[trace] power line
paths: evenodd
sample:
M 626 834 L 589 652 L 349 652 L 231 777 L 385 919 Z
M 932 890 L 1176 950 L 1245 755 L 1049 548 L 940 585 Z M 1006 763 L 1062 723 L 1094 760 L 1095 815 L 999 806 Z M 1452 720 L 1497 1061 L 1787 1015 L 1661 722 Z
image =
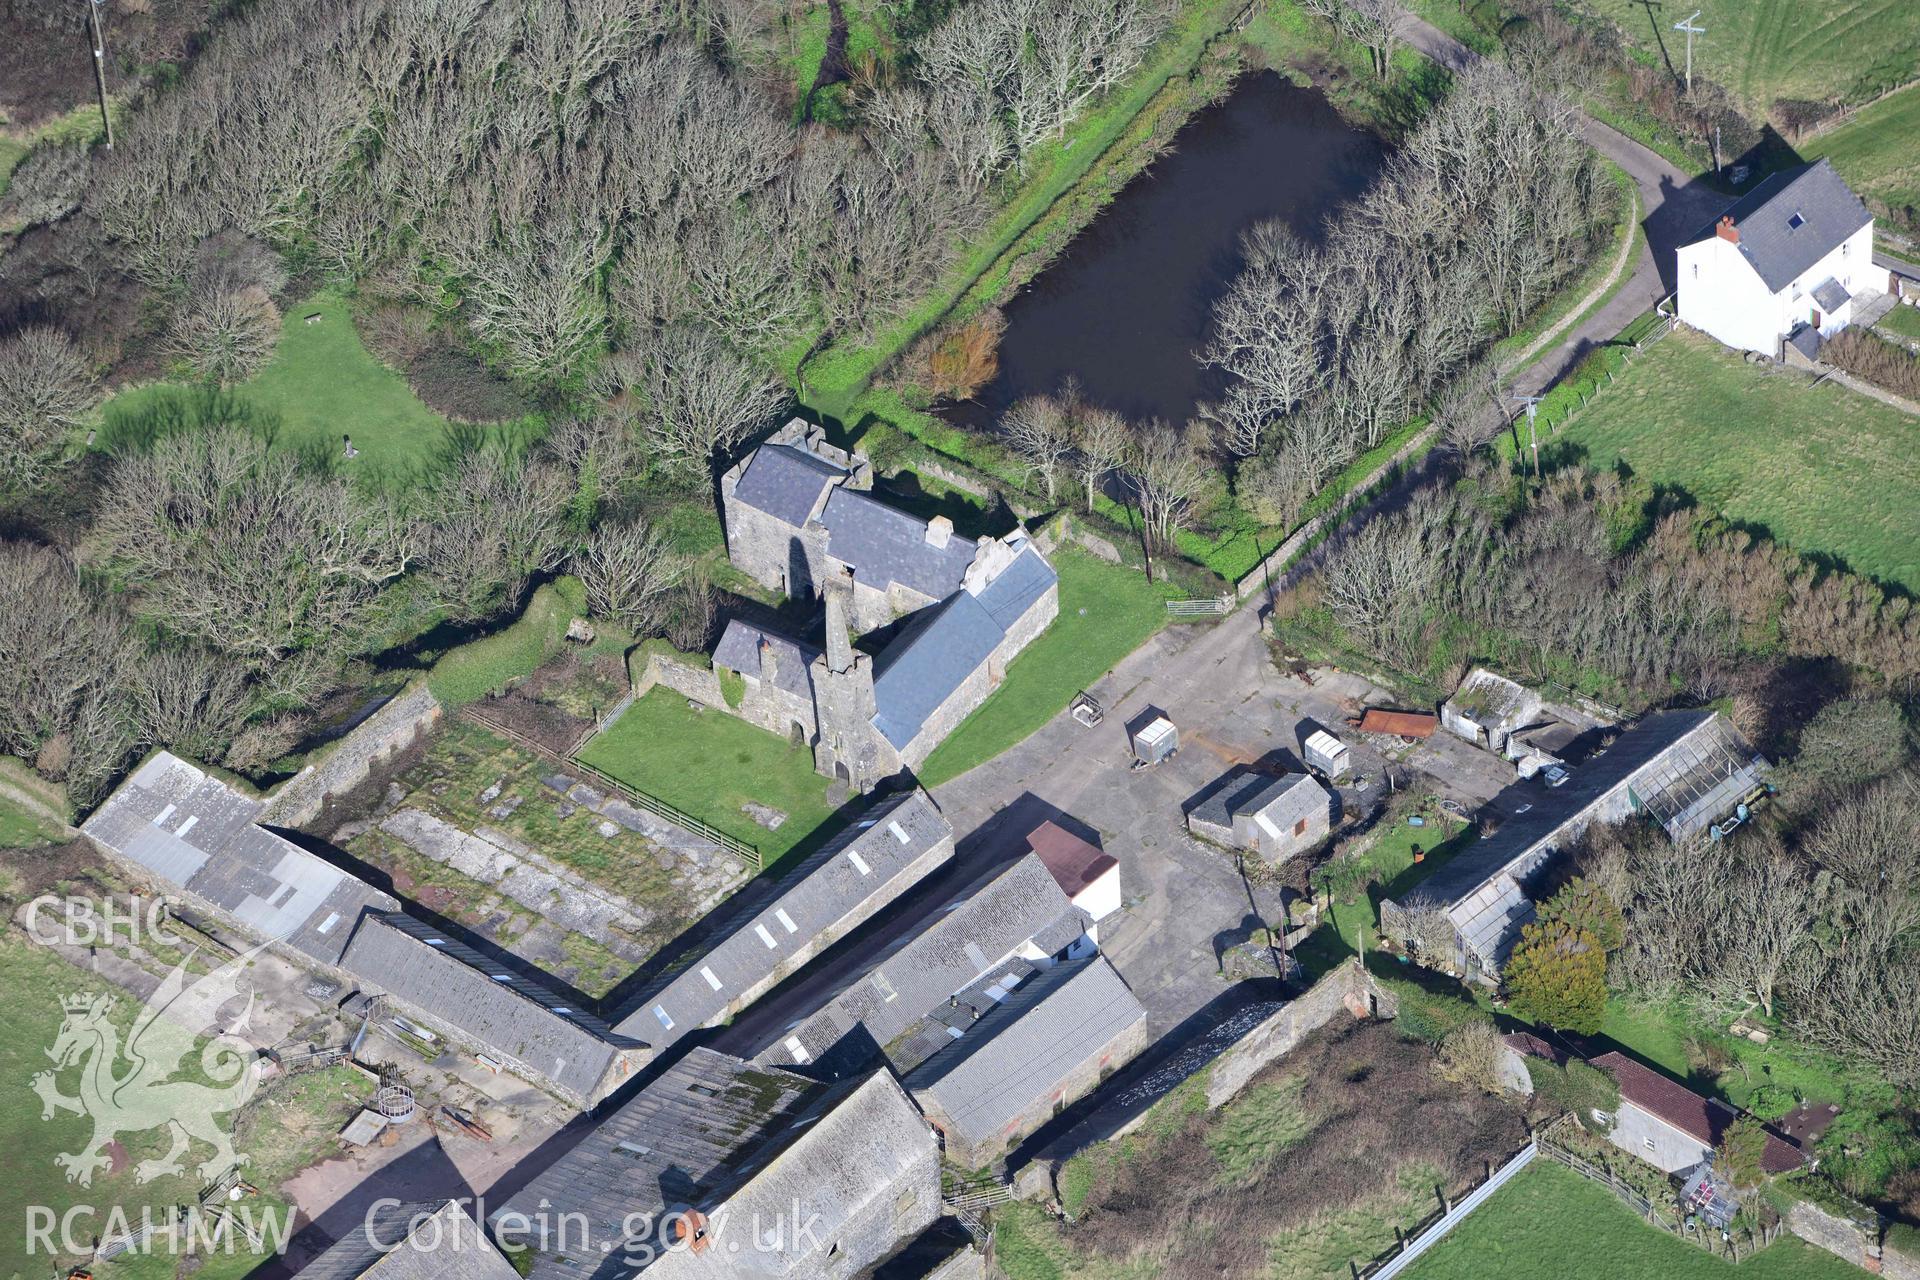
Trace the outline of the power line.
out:
M 99 11 L 104 0 L 88 0 L 88 10 L 92 33 L 92 45 L 100 109 L 102 118 L 105 145 L 108 150 L 114 148 L 104 61 L 104 25 Z
M 1685 74 L 1685 88 L 1689 95 L 1691 91 L 1691 70 L 1693 38 L 1696 34 L 1704 34 L 1705 29 L 1694 24 L 1701 13 L 1700 9 L 1696 11 L 1686 19 L 1674 25 L 1676 31 L 1684 32 L 1687 36 Z

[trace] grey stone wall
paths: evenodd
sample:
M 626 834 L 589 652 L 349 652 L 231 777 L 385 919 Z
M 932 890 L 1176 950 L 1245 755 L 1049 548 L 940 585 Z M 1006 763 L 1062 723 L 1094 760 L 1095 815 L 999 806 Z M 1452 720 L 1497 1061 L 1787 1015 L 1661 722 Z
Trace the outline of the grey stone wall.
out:
M 731 712 L 727 704 L 716 672 L 710 668 L 679 661 L 669 656 L 653 652 L 649 657 L 635 683 L 635 698 L 642 696 L 657 686 L 666 688 L 710 707 Z
M 267 824 L 297 829 L 309 826 L 318 817 L 329 798 L 346 793 L 366 779 L 372 771 L 408 747 L 439 723 L 444 710 L 422 681 L 398 695 L 339 740 L 324 757 L 287 781 L 269 798 L 260 820 Z
M 1306 992 L 1260 1024 L 1216 1059 L 1206 1081 L 1208 1108 L 1219 1108 L 1238 1094 L 1267 1065 L 1293 1050 L 1303 1039 L 1344 1011 L 1351 1014 L 1357 1007 L 1390 1018 L 1395 1012 L 1389 995 L 1380 991 L 1363 969 L 1346 963 L 1327 975 Z
M 770 589 L 803 598 L 814 594 L 821 579 L 825 551 L 822 538 L 803 536 L 802 532 L 763 512 L 734 500 L 729 488 L 723 504 L 729 556 L 734 565 Z
M 1786 1216 L 1786 1225 L 1793 1234 L 1822 1249 L 1867 1270 L 1908 1280 L 1920 1274 L 1920 1268 L 1891 1250 L 1883 1253 L 1878 1243 L 1879 1227 L 1877 1221 L 1870 1226 L 1845 1218 L 1803 1201 L 1796 1201 Z

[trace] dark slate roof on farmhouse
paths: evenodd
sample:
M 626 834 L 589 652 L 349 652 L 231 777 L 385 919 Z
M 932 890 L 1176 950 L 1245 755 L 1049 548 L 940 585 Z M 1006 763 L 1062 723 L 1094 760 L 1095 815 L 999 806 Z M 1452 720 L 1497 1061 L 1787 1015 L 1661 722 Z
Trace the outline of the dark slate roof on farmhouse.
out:
M 156 754 L 127 779 L 81 828 L 87 836 L 154 875 L 238 919 L 261 940 L 282 940 L 293 949 L 327 964 L 337 964 L 364 912 L 397 910 L 399 903 L 392 897 L 257 824 L 263 805 L 233 786 L 164 751 Z
M 369 915 L 355 935 L 341 964 L 349 973 L 451 1025 L 482 1046 L 490 1046 L 530 1066 L 563 1088 L 590 1097 L 607 1073 L 617 1048 L 605 1023 L 574 1006 L 554 992 L 422 922 L 397 913 Z
M 722 912 L 706 949 L 683 967 L 652 982 L 627 1003 L 615 1028 L 661 1049 L 717 1017 L 735 995 L 764 980 L 800 948 L 815 944 L 823 931 L 838 928 L 852 915 L 865 913 L 876 899 L 894 896 L 898 877 L 936 846 L 946 841 L 946 857 L 952 853 L 952 827 L 924 791 L 917 789 L 884 798 L 787 875 L 736 895 Z
M 804 525 L 825 488 L 837 478 L 847 474 L 844 470 L 805 450 L 785 445 L 767 444 L 756 450 L 735 487 L 734 499 L 796 527 Z
M 770 1057 L 791 1059 L 787 1038 L 796 1038 L 810 1059 L 819 1059 L 856 1027 L 864 1027 L 874 1045 L 884 1049 L 944 1001 L 993 970 L 1025 943 L 1050 935 L 1063 919 L 1071 924 L 1070 942 L 1085 931 L 1084 915 L 1072 906 L 1040 858 L 1031 853 L 974 880 L 944 905 L 926 927 L 907 933 L 859 970 L 850 982 L 805 1016 L 771 1048 Z
M 1655 713 L 1620 735 L 1603 756 L 1593 757 L 1572 771 L 1567 784 L 1550 790 L 1527 782 L 1512 788 L 1534 806 L 1531 811 L 1508 819 L 1496 832 L 1477 841 L 1405 895 L 1402 902 L 1430 902 L 1448 906 L 1461 901 L 1532 848 L 1551 837 L 1714 715 L 1710 710 L 1686 710 Z M 1504 793 L 1502 799 L 1512 801 L 1512 794 Z
M 1590 1065 L 1608 1070 L 1617 1080 L 1622 1098 L 1710 1147 L 1719 1143 L 1725 1131 L 1741 1114 L 1723 1101 L 1703 1097 L 1675 1081 L 1616 1051 L 1589 1059 Z M 1799 1168 L 1806 1160 L 1801 1150 L 1769 1130 L 1761 1164 L 1766 1173 L 1777 1174 Z
M 1144 1009 L 1104 956 L 1096 955 L 1085 961 L 1061 963 L 1035 974 L 951 1045 L 915 1070 L 906 1080 L 909 1090 L 934 1100 L 969 1142 L 990 1139 L 1037 1101 L 1048 1098 L 1071 1073 L 1091 1059 L 1130 1026 L 1146 1018 Z
M 297 1272 L 300 1280 L 358 1280 L 369 1275 L 374 1280 L 518 1280 L 518 1273 L 456 1200 L 387 1204 L 370 1212 L 364 1222 L 356 1222 L 341 1240 L 311 1260 Z
M 1777 293 L 1872 220 L 1872 215 L 1824 158 L 1812 164 L 1776 173 L 1726 210 L 1722 216 L 1732 216 L 1739 238 L 1738 249 L 1752 265 L 1770 291 Z M 1715 234 L 1711 224 L 1698 239 Z
M 932 599 L 940 599 L 959 589 L 977 550 L 974 540 L 950 534 L 944 548 L 927 542 L 927 522 L 884 503 L 866 493 L 840 487 L 829 498 L 820 519 L 829 532 L 828 551 L 831 556 L 853 566 L 855 581 L 882 592 L 896 582 Z
M 697 1046 L 587 1133 L 583 1140 L 533 1179 L 493 1215 L 498 1229 L 503 1218 L 521 1214 L 534 1223 L 569 1213 L 584 1213 L 603 1249 L 540 1250 L 537 1237 L 528 1240 L 538 1250 L 532 1274 L 542 1280 L 609 1280 L 637 1269 L 623 1264 L 607 1226 L 640 1214 L 657 1233 L 665 1211 L 699 1201 L 739 1180 L 760 1155 L 798 1135 L 797 1122 L 817 1103 L 846 1093 L 777 1068 L 764 1068 Z M 649 1235 L 635 1242 L 645 1245 L 658 1237 Z
M 1850 300 L 1851 295 L 1835 278 L 1829 277 L 1811 291 L 1813 299 L 1828 313 L 1836 311 Z
M 820 650 L 775 632 L 769 631 L 738 619 L 732 619 L 728 624 L 712 655 L 715 665 L 758 678 L 761 670 L 760 645 L 763 639 L 773 648 L 776 661 L 775 685 L 782 690 L 802 698 L 810 698 L 812 693 L 809 666 Z
M 904 748 L 920 731 L 927 718 L 989 657 L 1013 623 L 1057 582 L 1057 574 L 1039 553 L 1028 545 L 977 595 L 960 590 L 943 602 L 919 612 L 876 662 L 874 723 L 895 748 Z

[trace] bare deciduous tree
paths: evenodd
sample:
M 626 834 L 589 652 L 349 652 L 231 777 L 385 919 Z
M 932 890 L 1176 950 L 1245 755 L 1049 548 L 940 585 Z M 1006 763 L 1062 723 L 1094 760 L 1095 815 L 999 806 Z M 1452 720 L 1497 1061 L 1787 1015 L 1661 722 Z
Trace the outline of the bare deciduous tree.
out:
M 625 522 L 604 525 L 594 530 L 573 560 L 573 569 L 585 588 L 589 610 L 596 617 L 613 620 L 641 637 L 662 632 L 673 610 L 673 593 L 688 580 L 688 561 L 673 551 L 665 535 L 638 516 Z
M 1009 448 L 1024 466 L 1029 476 L 1037 476 L 1044 485 L 1048 504 L 1055 502 L 1058 477 L 1071 455 L 1074 447 L 1074 426 L 1067 404 L 1051 396 L 1030 396 L 1016 403 L 1002 417 L 1001 428 Z
M 565 509 L 574 492 L 572 478 L 559 466 L 542 460 L 508 456 L 502 449 L 482 448 L 459 459 L 434 495 L 426 562 L 443 598 L 456 618 L 470 621 L 517 605 L 529 580 L 559 566 L 566 557 Z
M 1085 492 L 1086 510 L 1092 512 L 1101 487 L 1109 477 L 1121 469 L 1127 459 L 1132 437 L 1132 428 L 1124 418 L 1112 411 L 1090 405 L 1084 407 L 1078 416 L 1074 436 L 1074 451 L 1071 464 Z
M 67 439 L 98 400 L 98 388 L 86 358 L 61 331 L 39 325 L 0 339 L 0 483 L 25 488 L 38 487 L 58 464 Z
M 1126 469 L 1127 479 L 1135 491 L 1150 542 L 1156 548 L 1171 547 L 1175 531 L 1185 527 L 1195 505 L 1209 485 L 1212 475 L 1207 453 L 1210 441 L 1204 422 L 1190 423 L 1183 432 L 1157 419 L 1135 434 Z
M 729 348 L 714 331 L 690 324 L 672 327 L 652 337 L 637 357 L 617 358 L 627 381 L 644 399 L 642 426 L 661 463 L 685 476 L 701 475 L 715 454 L 733 448 L 777 411 L 786 393 L 767 368 Z

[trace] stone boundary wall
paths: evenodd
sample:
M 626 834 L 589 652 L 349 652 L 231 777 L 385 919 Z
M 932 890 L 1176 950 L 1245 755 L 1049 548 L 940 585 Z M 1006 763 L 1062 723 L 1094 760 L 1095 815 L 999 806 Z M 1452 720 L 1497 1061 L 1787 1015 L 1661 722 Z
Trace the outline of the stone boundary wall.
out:
M 410 746 L 439 723 L 443 715 L 442 707 L 423 681 L 400 693 L 337 741 L 320 761 L 308 765 L 276 790 L 259 818 L 269 824 L 296 829 L 304 828 L 318 818 L 329 799 L 358 787 L 377 768 Z
M 728 705 L 716 671 L 710 667 L 702 667 L 655 652 L 650 654 L 635 683 L 631 696 L 635 701 L 659 685 L 728 714 L 737 714 L 736 709 Z
M 1398 1010 L 1391 994 L 1380 989 L 1367 972 L 1356 964 L 1343 964 L 1320 980 L 1304 994 L 1284 1006 L 1216 1058 L 1209 1073 L 1206 1092 L 1208 1109 L 1217 1109 L 1237 1095 L 1262 1068 L 1293 1050 L 1305 1037 L 1325 1025 L 1342 1009 L 1356 1017 L 1393 1017 Z
M 1881 1225 L 1878 1221 L 1870 1223 L 1840 1216 L 1806 1201 L 1797 1201 L 1786 1216 L 1785 1223 L 1790 1232 L 1811 1244 L 1869 1272 L 1901 1280 L 1920 1280 L 1920 1261 L 1895 1250 L 1884 1250 L 1879 1241 Z

